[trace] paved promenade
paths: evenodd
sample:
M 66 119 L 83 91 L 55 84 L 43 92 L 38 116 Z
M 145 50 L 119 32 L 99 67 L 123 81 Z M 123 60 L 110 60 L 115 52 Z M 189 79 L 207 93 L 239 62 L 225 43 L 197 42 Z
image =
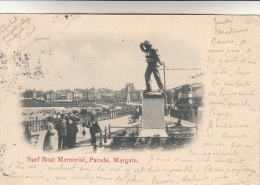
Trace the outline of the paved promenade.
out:
M 79 151 L 85 153 L 93 153 L 93 147 L 91 144 L 90 133 L 88 128 L 86 128 L 86 132 L 85 139 L 82 134 L 83 127 L 80 125 L 78 125 L 79 132 L 78 132 L 76 140 L 76 148 L 67 150 L 60 151 L 63 153 L 65 152 L 67 153 L 74 152 L 72 153 Z M 129 123 L 129 122 L 128 118 L 131 116 L 123 116 L 125 117 L 116 118 L 107 120 L 99 121 L 99 125 L 103 132 L 106 126 L 108 128 L 109 123 L 111 127 L 132 127 L 142 123 L 139 121 L 134 122 L 136 123 Z M 111 128 L 111 132 L 117 132 L 121 130 L 123 130 L 123 128 Z M 104 148 L 98 148 L 97 151 L 97 153 L 102 152 L 103 149 L 104 151 Z M 57 143 L 58 138 L 55 138 L 55 139 Z
M 129 122 L 128 118 L 131 116 L 125 116 L 123 117 L 122 117 L 111 119 L 100 121 L 99 120 L 99 125 L 102 131 L 104 131 L 105 127 L 109 128 L 108 127 L 110 124 L 110 127 L 132 127 L 137 125 L 141 123 L 138 121 L 134 123 L 129 123 Z M 82 134 L 83 127 L 80 125 L 78 125 L 79 132 L 78 132 L 77 136 L 76 143 L 82 143 L 89 140 L 90 142 L 90 133 L 88 128 L 86 128 L 86 134 L 85 139 Z M 116 131 L 122 130 L 124 128 L 111 128 L 111 132 L 115 132 Z

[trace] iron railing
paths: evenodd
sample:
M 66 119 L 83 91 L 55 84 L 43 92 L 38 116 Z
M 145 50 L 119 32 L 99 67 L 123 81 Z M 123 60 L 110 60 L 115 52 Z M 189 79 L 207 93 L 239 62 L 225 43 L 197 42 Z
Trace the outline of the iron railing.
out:
M 203 111 L 201 110 L 184 109 L 180 109 L 176 110 L 170 110 L 170 116 L 178 118 L 180 117 L 183 120 L 189 121 L 193 123 L 200 124 L 202 123 L 202 119 L 203 113 L 202 115 Z
M 148 142 L 147 139 L 150 140 L 150 144 L 153 143 L 157 143 L 162 139 L 166 139 L 166 145 L 170 145 L 171 144 L 176 145 L 181 145 L 190 140 L 194 138 L 197 138 L 198 134 L 198 126 L 197 124 L 193 127 L 170 127 L 166 124 L 165 130 L 168 135 L 167 137 L 153 136 L 155 137 L 140 137 L 139 135 L 140 131 L 143 127 L 138 125 L 131 127 L 112 127 L 109 125 L 102 130 L 101 132 L 96 135 L 99 139 L 99 146 L 101 147 L 103 146 L 103 142 L 107 144 L 107 139 L 111 139 L 121 147 L 130 147 L 130 146 L 134 147 L 140 143 L 140 139 L 141 139 L 143 143 Z M 128 136 L 126 131 L 124 134 L 124 132 L 126 129 L 131 130 L 131 131 L 136 129 L 136 132 L 131 132 Z M 118 134 L 116 134 L 110 130 L 114 129 L 119 129 L 117 128 L 122 128 L 121 130 L 117 130 Z M 180 132 L 182 133 L 176 132 L 176 129 L 184 129 L 185 132 Z M 191 132 L 186 132 L 188 130 L 193 131 L 191 130 L 195 129 L 195 133 Z M 112 134 L 115 134 L 115 136 L 112 136 Z

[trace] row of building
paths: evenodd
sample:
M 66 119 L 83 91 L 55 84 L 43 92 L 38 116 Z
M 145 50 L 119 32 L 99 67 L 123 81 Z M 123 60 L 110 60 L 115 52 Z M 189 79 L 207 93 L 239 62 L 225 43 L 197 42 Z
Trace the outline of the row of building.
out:
M 29 101 L 34 102 L 38 101 L 45 102 L 61 102 L 92 101 L 116 101 L 133 102 L 142 103 L 143 95 L 143 90 L 136 90 L 133 83 L 127 83 L 124 89 L 118 90 L 113 90 L 105 88 L 99 89 L 92 88 L 90 89 L 77 89 L 71 90 L 69 89 L 53 91 L 46 91 L 26 90 L 23 94 L 23 99 L 28 102 Z M 203 93 L 204 91 L 202 83 L 195 83 L 191 84 L 187 84 L 170 89 L 165 91 L 167 99 L 167 104 L 172 104 L 177 103 L 182 105 L 186 105 L 193 104 L 195 101 L 199 106 L 203 106 Z
M 113 90 L 105 88 L 99 89 L 92 88 L 90 89 L 77 89 L 71 90 L 69 89 L 53 91 L 53 90 L 48 91 L 44 91 L 40 90 L 41 91 L 33 90 L 27 90 L 23 93 L 22 98 L 25 100 L 30 100 L 46 102 L 63 102 L 84 101 L 93 101 L 102 100 L 106 101 L 113 100 L 119 100 L 129 102 L 141 102 L 142 100 L 142 91 L 138 90 L 135 90 L 134 85 L 133 83 L 127 83 L 125 88 L 124 88 L 120 90 Z

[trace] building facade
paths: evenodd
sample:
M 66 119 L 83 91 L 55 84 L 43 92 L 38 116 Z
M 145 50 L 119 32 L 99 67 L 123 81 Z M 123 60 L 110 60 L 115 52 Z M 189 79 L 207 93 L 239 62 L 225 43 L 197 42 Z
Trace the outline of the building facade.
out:
M 98 91 L 90 91 L 88 95 L 88 100 L 90 101 L 94 101 L 102 99 L 101 98 L 100 92 Z
M 142 103 L 143 96 L 143 92 L 141 91 L 133 91 L 129 93 L 130 95 L 130 100 L 131 102 L 135 102 Z
M 124 100 L 125 94 L 125 92 L 123 88 L 122 90 L 118 91 L 114 91 L 114 99 L 117 100 Z
M 202 106 L 203 104 L 203 95 L 204 97 L 203 84 L 201 83 L 195 83 L 191 84 L 187 84 L 173 88 L 172 91 L 172 98 L 173 102 L 179 104 L 184 105 L 188 105 L 196 103 L 199 105 L 197 106 Z
M 74 91 L 76 90 L 73 91 L 74 99 L 72 100 L 77 101 L 79 101 L 83 99 L 83 92 L 81 91 Z
M 113 91 L 109 89 L 102 89 L 98 92 L 100 92 L 100 96 L 101 100 L 114 100 L 114 91 Z

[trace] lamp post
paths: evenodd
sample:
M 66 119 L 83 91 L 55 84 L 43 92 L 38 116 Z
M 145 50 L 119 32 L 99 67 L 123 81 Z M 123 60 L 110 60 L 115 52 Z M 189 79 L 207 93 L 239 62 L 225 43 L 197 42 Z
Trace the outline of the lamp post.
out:
M 165 92 L 166 92 L 166 80 L 165 67 L 165 62 L 163 62 L 163 66 L 164 76 L 164 94 L 165 98 L 164 96 L 165 100 L 164 99 L 165 103 L 164 101 L 165 106 L 164 109 L 165 110 L 165 114 L 167 117 L 167 96 Z

